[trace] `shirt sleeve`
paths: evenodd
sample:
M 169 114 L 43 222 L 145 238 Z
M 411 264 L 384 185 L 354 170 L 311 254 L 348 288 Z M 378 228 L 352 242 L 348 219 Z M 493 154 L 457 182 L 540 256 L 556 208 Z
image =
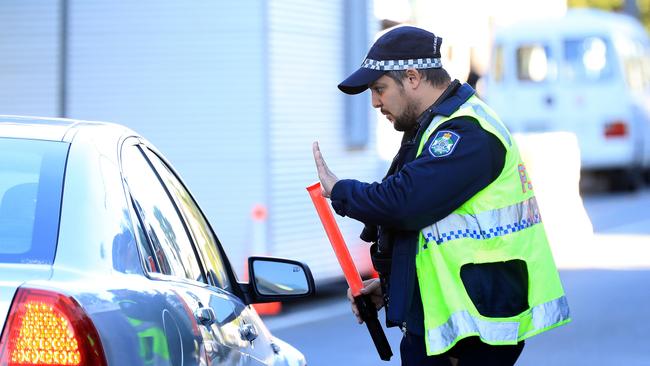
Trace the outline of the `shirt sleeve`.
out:
M 414 160 L 405 164 L 400 171 L 381 182 L 367 183 L 351 179 L 344 179 L 337 182 L 331 193 L 332 206 L 339 215 L 353 218 L 367 224 L 375 224 L 402 230 L 418 230 L 445 217 L 497 178 L 503 168 L 505 157 L 505 149 L 498 138 L 480 127 L 476 120 L 462 116 L 443 123 L 431 136 L 424 146 L 420 155 Z

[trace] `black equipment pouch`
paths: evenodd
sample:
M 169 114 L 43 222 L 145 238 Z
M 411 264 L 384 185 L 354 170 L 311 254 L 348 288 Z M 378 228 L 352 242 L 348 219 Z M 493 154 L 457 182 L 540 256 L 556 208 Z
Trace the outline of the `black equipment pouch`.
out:
M 370 254 L 374 269 L 379 273 L 384 276 L 388 276 L 390 274 L 392 259 L 390 253 L 379 251 L 379 246 L 377 243 L 373 243 L 370 248 Z
M 392 236 L 390 231 L 386 230 L 380 230 L 378 235 L 379 237 L 378 242 L 373 244 L 370 248 L 371 259 L 375 269 L 379 274 L 380 281 L 386 312 L 390 306 L 389 289 L 390 291 L 390 277 L 392 265 Z
M 363 229 L 360 235 L 360 239 L 364 241 L 364 242 L 371 243 L 377 242 L 378 238 L 378 227 L 375 225 L 365 224 Z

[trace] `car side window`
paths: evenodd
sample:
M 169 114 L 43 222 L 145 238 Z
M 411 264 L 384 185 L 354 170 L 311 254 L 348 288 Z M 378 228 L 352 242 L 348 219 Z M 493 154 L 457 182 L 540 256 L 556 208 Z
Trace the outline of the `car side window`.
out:
M 129 212 L 133 220 L 133 225 L 136 236 L 136 242 L 144 260 L 144 264 L 148 272 L 160 272 L 160 270 L 155 259 L 155 251 L 149 242 L 139 215 L 136 212 L 136 206 L 135 201 L 131 199 L 131 203 L 129 206 Z
M 208 222 L 202 213 L 199 207 L 183 184 L 172 171 L 165 162 L 160 159 L 154 152 L 145 148 L 144 151 L 152 164 L 160 175 L 163 181 L 174 198 L 184 217 L 193 235 L 198 250 L 205 263 L 211 279 L 214 285 L 230 292 L 231 287 L 226 266 L 221 253 L 220 254 L 218 243 L 210 227 Z
M 136 146 L 125 146 L 122 152 L 122 167 L 132 198 L 137 213 L 151 244 L 155 258 L 146 258 L 145 261 L 150 270 L 154 268 L 164 274 L 202 282 L 206 282 L 203 275 L 187 231 L 175 206 L 161 182 L 140 149 Z

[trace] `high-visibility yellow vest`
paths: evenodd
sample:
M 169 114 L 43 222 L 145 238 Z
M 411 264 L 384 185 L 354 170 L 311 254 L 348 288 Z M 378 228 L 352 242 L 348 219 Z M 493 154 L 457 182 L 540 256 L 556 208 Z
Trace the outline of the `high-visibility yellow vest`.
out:
M 568 305 L 552 255 L 533 191 L 515 141 L 494 112 L 474 95 L 449 117 L 437 116 L 421 138 L 418 155 L 422 152 L 425 143 L 438 126 L 450 119 L 463 116 L 474 118 L 482 128 L 497 137 L 506 149 L 505 163 L 502 171 L 495 181 L 483 189 L 445 218 L 421 230 L 416 265 L 424 312 L 425 341 L 428 355 L 440 354 L 448 350 L 461 339 L 470 336 L 479 336 L 483 342 L 494 345 L 510 345 L 570 321 Z M 500 318 L 485 317 L 478 312 L 464 287 L 460 274 L 462 265 L 468 264 L 495 263 L 521 259 L 526 263 L 528 274 L 528 309 L 516 316 Z

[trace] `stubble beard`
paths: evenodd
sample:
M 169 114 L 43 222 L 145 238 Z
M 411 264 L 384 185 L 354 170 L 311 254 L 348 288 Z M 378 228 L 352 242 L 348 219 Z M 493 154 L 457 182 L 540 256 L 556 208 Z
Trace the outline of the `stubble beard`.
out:
M 398 116 L 395 116 L 395 120 L 393 124 L 394 129 L 401 132 L 410 131 L 417 125 L 417 119 L 419 115 L 417 111 L 417 106 L 415 102 L 411 100 L 409 100 L 405 109 L 403 113 Z

